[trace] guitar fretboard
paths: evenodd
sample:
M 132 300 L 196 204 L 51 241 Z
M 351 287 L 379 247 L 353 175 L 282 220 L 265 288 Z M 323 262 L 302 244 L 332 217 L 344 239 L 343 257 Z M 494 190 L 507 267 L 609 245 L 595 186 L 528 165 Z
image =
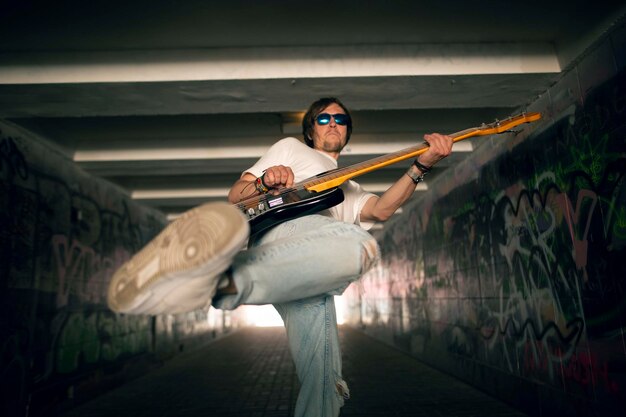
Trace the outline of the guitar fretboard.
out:
M 335 187 L 350 179 L 392 164 L 408 159 L 416 157 L 425 152 L 430 146 L 426 143 L 418 145 L 370 159 L 344 168 L 340 168 L 326 173 L 320 176 L 310 178 L 298 184 L 310 191 L 322 191 L 329 188 Z M 455 142 L 474 135 L 479 129 L 474 127 L 450 135 Z
M 312 192 L 321 192 L 338 186 L 352 178 L 369 172 L 407 159 L 416 157 L 425 152 L 430 146 L 426 143 L 418 145 L 395 152 L 377 157 L 360 163 L 326 172 L 314 177 L 309 178 L 296 184 L 289 188 L 278 189 L 277 192 L 248 198 L 236 204 L 242 208 L 253 207 L 270 198 L 288 194 L 292 192 L 306 190 Z M 449 135 L 456 142 L 474 136 L 481 136 L 506 132 L 510 129 L 521 124 L 538 120 L 542 117 L 540 113 L 523 113 L 507 119 L 478 127 L 469 128 Z

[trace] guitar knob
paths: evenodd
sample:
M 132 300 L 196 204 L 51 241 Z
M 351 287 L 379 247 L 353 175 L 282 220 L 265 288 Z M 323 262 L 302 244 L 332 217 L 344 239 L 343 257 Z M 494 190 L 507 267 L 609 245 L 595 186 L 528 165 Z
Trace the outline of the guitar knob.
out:
M 254 209 L 255 208 L 249 208 L 247 211 L 248 216 L 250 217 L 254 217 L 256 213 Z
M 266 210 L 265 204 L 262 201 L 260 204 L 259 202 L 258 208 L 259 212 L 262 212 Z

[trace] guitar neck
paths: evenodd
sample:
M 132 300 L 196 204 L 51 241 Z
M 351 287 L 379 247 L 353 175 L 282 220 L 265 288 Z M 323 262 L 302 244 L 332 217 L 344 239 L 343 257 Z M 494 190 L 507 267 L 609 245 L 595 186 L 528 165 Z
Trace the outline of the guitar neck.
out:
M 336 169 L 302 181 L 290 188 L 279 189 L 279 194 L 286 194 L 296 191 L 306 190 L 312 192 L 320 192 L 337 187 L 350 179 L 381 168 L 410 158 L 414 158 L 423 153 L 429 148 L 428 144 L 421 144 L 381 156 L 343 168 Z M 503 133 L 520 124 L 532 122 L 541 119 L 541 113 L 523 113 L 507 119 L 478 127 L 469 128 L 449 135 L 456 142 L 471 137 Z M 260 195 L 243 200 L 238 204 L 244 207 L 252 207 L 258 205 L 260 201 L 267 196 Z
M 392 153 L 384 155 L 365 161 L 343 168 L 337 169 L 323 175 L 303 181 L 300 185 L 310 191 L 320 192 L 331 188 L 336 187 L 353 178 L 395 163 L 408 159 L 414 158 L 427 151 L 429 146 L 424 143 Z M 479 128 L 470 128 L 465 130 L 451 134 L 454 142 L 462 140 L 475 135 Z

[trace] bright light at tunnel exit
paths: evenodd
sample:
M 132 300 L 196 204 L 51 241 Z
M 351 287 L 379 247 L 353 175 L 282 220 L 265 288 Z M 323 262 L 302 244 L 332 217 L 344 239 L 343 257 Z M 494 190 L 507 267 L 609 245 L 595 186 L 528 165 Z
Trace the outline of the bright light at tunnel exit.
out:
M 280 316 L 273 306 L 269 305 L 265 305 L 263 306 L 245 306 L 246 312 L 245 310 L 246 322 L 251 325 L 258 327 L 272 327 L 283 326 L 283 322 Z M 338 324 L 344 324 L 345 301 L 342 296 L 335 296 L 335 302 Z

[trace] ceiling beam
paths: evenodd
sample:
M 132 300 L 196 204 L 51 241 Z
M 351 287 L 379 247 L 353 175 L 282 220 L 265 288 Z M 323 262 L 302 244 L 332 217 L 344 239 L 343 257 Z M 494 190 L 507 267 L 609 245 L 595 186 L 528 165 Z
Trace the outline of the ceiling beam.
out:
M 183 50 L 116 51 L 13 53 L 0 54 L 0 79 L 3 84 L 125 83 L 133 82 L 207 81 L 319 78 L 422 76 L 445 75 L 558 73 L 561 69 L 552 44 L 547 42 L 521 43 L 377 45 L 228 48 L 218 48 Z

